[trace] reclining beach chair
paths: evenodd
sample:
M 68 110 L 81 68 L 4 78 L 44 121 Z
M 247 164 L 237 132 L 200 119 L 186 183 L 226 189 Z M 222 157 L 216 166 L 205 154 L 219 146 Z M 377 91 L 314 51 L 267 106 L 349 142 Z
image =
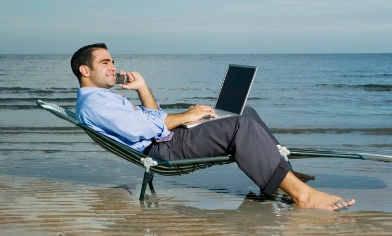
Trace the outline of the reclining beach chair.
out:
M 37 100 L 36 103 L 41 107 L 50 112 L 58 117 L 68 121 L 73 124 L 81 128 L 100 146 L 106 150 L 116 155 L 145 169 L 141 191 L 139 200 L 143 202 L 147 184 L 148 184 L 151 192 L 155 193 L 152 181 L 155 173 L 165 176 L 170 176 L 186 174 L 216 165 L 230 164 L 236 161 L 232 156 L 223 156 L 199 158 L 180 160 L 166 161 L 154 159 L 130 147 L 108 137 L 100 133 L 77 121 L 74 113 L 55 104 Z M 295 149 L 290 149 L 290 158 L 294 157 L 298 158 L 321 157 L 333 157 L 348 158 L 363 159 L 362 155 L 356 154 L 339 153 L 327 151 L 322 151 Z

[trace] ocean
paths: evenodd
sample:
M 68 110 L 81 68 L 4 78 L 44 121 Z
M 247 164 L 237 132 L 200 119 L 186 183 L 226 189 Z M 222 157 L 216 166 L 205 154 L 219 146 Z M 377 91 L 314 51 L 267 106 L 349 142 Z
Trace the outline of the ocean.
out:
M 253 106 L 282 143 L 290 147 L 301 148 L 312 148 L 390 154 L 392 147 L 391 139 L 392 129 L 391 115 L 392 95 L 392 54 L 296 54 L 294 55 L 113 55 L 117 70 L 135 70 L 142 74 L 162 108 L 171 113 L 181 112 L 195 104 L 214 105 L 218 93 L 228 64 L 254 65 L 259 67 L 247 104 Z M 35 105 L 35 100 L 40 99 L 58 104 L 74 110 L 76 91 L 78 83 L 70 68 L 70 55 L 0 55 L 0 85 L 1 133 L 17 129 L 22 133 L 26 131 L 50 130 L 54 127 L 70 127 L 67 123 L 55 121 Z M 128 91 L 122 91 L 117 87 L 114 91 L 127 96 L 134 104 L 139 104 L 136 94 Z
M 214 105 L 228 64 L 236 64 L 258 66 L 258 71 L 246 104 L 254 107 L 280 142 L 289 148 L 303 148 L 360 153 L 392 154 L 392 54 L 236 54 L 232 55 L 112 55 L 118 70 L 138 71 L 145 79 L 161 107 L 169 113 L 182 112 L 194 104 Z M 0 175 L 4 178 L 46 180 L 66 183 L 77 188 L 81 184 L 86 188 L 111 188 L 125 186 L 136 200 L 143 172 L 141 168 L 132 165 L 104 151 L 90 140 L 81 130 L 41 109 L 34 102 L 39 99 L 57 104 L 71 110 L 75 109 L 77 81 L 70 68 L 70 55 L 0 55 Z M 190 193 L 179 189 L 190 189 L 194 199 L 192 207 L 196 209 L 218 209 L 216 198 L 193 192 L 196 188 L 225 195 L 224 199 L 230 198 L 223 208 L 230 208 L 237 200 L 241 203 L 249 191 L 256 192 L 257 188 L 235 166 L 229 165 L 207 170 L 181 177 L 156 177 L 156 186 L 164 186 L 173 191 L 163 190 L 159 192 L 167 197 L 173 194 L 182 201 Z M 389 189 L 391 164 L 379 162 L 361 162 L 357 160 L 323 159 L 293 161 L 299 169 L 316 176 L 316 181 L 309 185 L 341 194 L 354 189 L 353 183 L 373 189 Z M 371 206 L 357 204 L 353 210 L 370 210 L 392 212 L 392 206 L 379 203 Z M 112 90 L 128 97 L 135 105 L 139 104 L 137 94 L 117 87 Z M 327 180 L 332 178 L 337 184 L 342 176 L 351 180 L 351 185 L 338 184 L 337 188 Z M 223 183 L 217 180 L 229 172 L 234 173 L 229 178 L 242 180 L 234 184 L 226 179 Z M 334 167 L 349 164 L 348 170 Z M 378 171 L 385 179 L 379 179 L 375 175 Z M 215 181 L 208 183 L 209 176 Z

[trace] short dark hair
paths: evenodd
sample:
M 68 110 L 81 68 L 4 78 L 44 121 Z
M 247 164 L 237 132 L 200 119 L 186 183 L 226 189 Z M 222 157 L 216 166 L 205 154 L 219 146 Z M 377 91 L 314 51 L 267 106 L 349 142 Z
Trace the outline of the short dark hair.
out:
M 80 82 L 81 77 L 81 73 L 78 68 L 82 65 L 86 65 L 87 66 L 91 69 L 95 69 L 93 67 L 93 58 L 92 54 L 94 50 L 101 49 L 106 49 L 107 51 L 107 46 L 103 43 L 95 43 L 97 44 L 93 44 L 85 46 L 76 51 L 73 55 L 71 59 L 71 67 L 73 72 Z

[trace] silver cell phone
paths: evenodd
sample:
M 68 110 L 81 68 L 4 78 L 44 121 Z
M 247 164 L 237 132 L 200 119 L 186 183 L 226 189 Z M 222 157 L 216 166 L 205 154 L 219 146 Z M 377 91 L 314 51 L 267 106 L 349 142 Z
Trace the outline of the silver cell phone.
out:
M 120 75 L 118 72 L 116 75 L 116 84 L 126 84 L 127 80 L 127 75 Z

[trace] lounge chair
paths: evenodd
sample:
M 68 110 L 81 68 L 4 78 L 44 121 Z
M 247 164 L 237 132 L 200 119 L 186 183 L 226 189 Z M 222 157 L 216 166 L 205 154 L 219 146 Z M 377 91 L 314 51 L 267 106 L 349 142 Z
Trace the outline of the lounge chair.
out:
M 73 124 L 81 128 L 100 146 L 106 150 L 120 157 L 141 167 L 145 168 L 144 176 L 139 200 L 143 202 L 147 184 L 148 184 L 151 192 L 155 193 L 152 181 L 155 173 L 165 176 L 169 176 L 186 174 L 216 165 L 230 164 L 236 161 L 232 156 L 226 156 L 210 157 L 179 160 L 169 161 L 157 160 L 150 157 L 104 135 L 77 121 L 74 113 L 55 104 L 37 100 L 36 103 L 41 107 L 50 112 L 58 117 L 68 121 Z M 290 149 L 290 158 L 328 157 L 352 158 L 359 159 L 363 159 L 362 155 L 356 154 L 338 153 L 334 152 L 296 149 Z

